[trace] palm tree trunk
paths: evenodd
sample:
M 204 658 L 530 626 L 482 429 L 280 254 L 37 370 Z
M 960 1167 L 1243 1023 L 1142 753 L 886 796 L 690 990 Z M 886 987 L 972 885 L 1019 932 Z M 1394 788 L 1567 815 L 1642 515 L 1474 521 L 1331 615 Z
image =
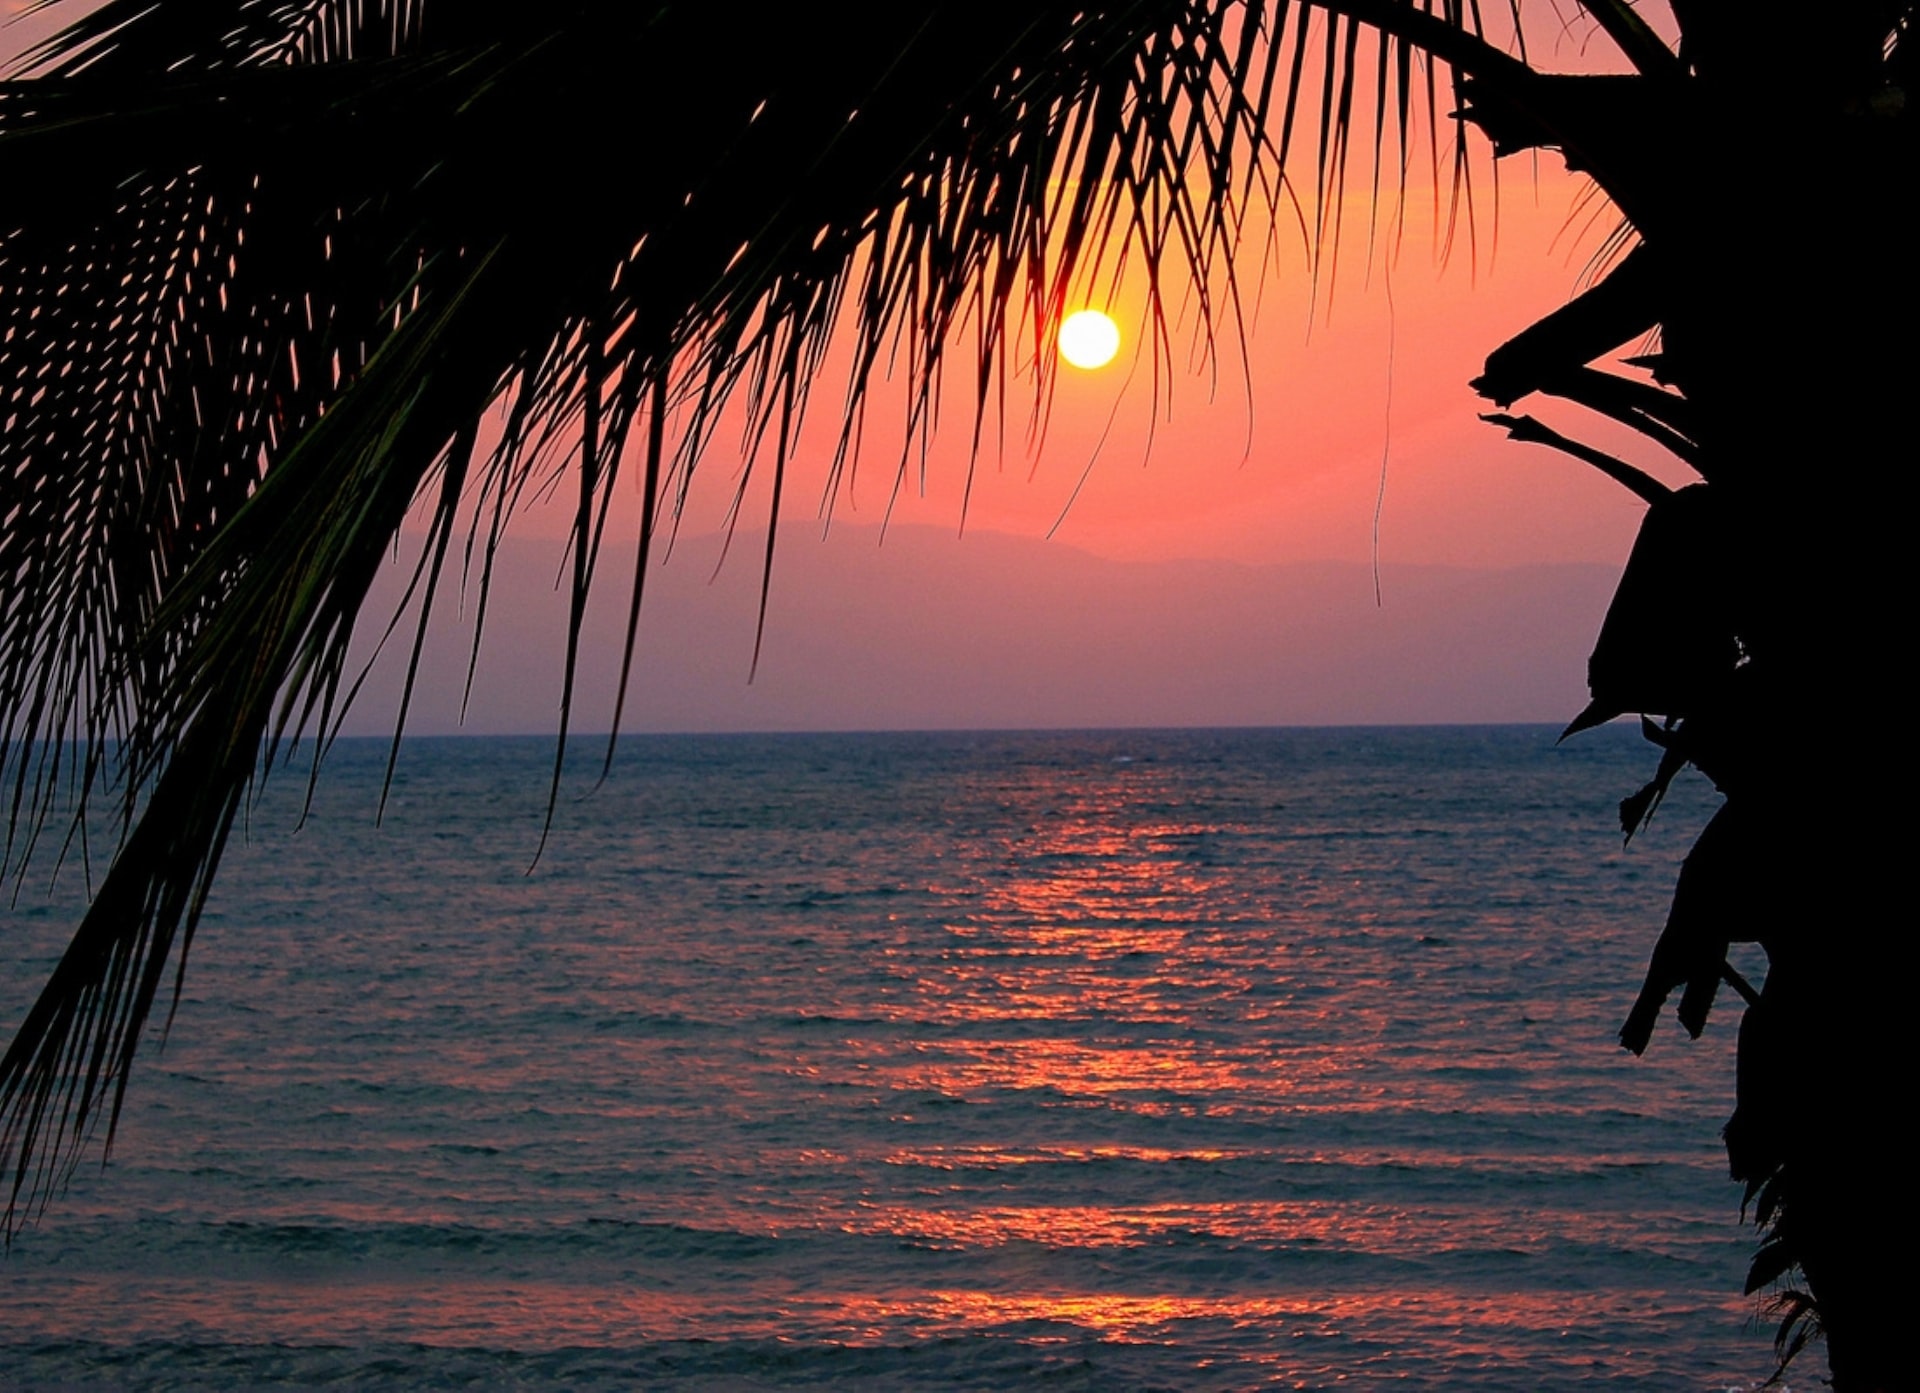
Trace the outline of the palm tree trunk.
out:
M 1889 1389 L 1912 1384 L 1900 1309 L 1913 1242 L 1904 1193 L 1905 990 L 1914 977 L 1913 932 L 1894 918 L 1907 884 L 1891 808 L 1913 788 L 1912 755 L 1895 733 L 1906 700 L 1891 678 L 1904 630 L 1906 527 L 1888 476 L 1914 460 L 1915 267 L 1907 203 L 1920 171 L 1886 18 L 1857 5 L 1759 18 L 1752 9 L 1687 4 L 1687 62 L 1665 67 L 1654 52 L 1635 77 L 1593 79 L 1468 70 L 1469 111 L 1502 153 L 1546 147 L 1592 174 L 1632 222 L 1643 246 L 1596 290 L 1493 354 L 1479 388 L 1502 405 L 1535 390 L 1562 395 L 1627 421 L 1633 384 L 1585 366 L 1658 328 L 1659 353 L 1643 360 L 1677 396 L 1640 398 L 1666 417 L 1649 436 L 1678 421 L 1685 456 L 1707 482 L 1655 505 L 1593 659 L 1594 706 L 1578 725 L 1636 709 L 1669 717 L 1662 739 L 1727 793 L 1727 820 L 1695 850 L 1624 1042 L 1638 1051 L 1666 993 L 1686 982 L 1679 1016 L 1697 1034 L 1723 971 L 1727 943 L 1757 938 L 1769 954 L 1767 982 L 1741 1024 L 1738 1105 L 1725 1133 L 1732 1168 L 1768 1235 L 1748 1280 L 1756 1290 L 1800 1268 L 1817 1313 L 1837 1389 Z
M 1900 201 L 1914 186 L 1911 158 L 1869 110 L 1747 143 L 1753 159 L 1723 163 L 1692 222 L 1700 240 L 1679 261 L 1679 306 L 1664 335 L 1674 370 L 1717 438 L 1715 481 L 1728 520 L 1727 587 L 1743 652 L 1724 699 L 1695 719 L 1712 726 L 1708 767 L 1733 804 L 1759 816 L 1744 874 L 1757 892 L 1752 930 L 1769 952 L 1768 982 L 1742 1027 L 1738 1108 L 1726 1131 L 1731 1165 L 1772 1224 L 1778 1247 L 1756 1262 L 1756 1279 L 1788 1259 L 1799 1262 L 1825 1331 L 1835 1387 L 1844 1391 L 1910 1387 L 1912 1358 L 1901 1337 L 1913 1242 L 1903 1108 L 1913 1051 L 1902 1021 L 1915 961 L 1897 809 L 1914 788 L 1911 746 L 1896 733 L 1907 699 L 1892 677 L 1906 630 L 1908 522 L 1893 502 L 1888 475 L 1917 459 L 1910 397 L 1916 371 L 1913 254 Z M 1766 235 L 1727 223 L 1727 209 L 1752 206 L 1751 189 L 1790 170 L 1790 206 L 1765 211 Z

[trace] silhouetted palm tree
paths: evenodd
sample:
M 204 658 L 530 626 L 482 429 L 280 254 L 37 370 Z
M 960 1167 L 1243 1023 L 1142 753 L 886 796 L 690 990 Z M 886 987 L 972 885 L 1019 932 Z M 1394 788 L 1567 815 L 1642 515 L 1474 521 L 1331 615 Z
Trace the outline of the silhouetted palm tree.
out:
M 1304 217 L 1327 245 L 1352 142 L 1370 143 L 1375 186 L 1402 186 L 1421 131 L 1457 193 L 1472 125 L 1502 154 L 1548 148 L 1593 177 L 1628 221 L 1608 275 L 1491 356 L 1477 385 L 1499 405 L 1548 392 L 1636 428 L 1695 469 L 1703 482 L 1676 492 L 1523 416 L 1493 416 L 1516 436 L 1568 449 L 1637 489 L 1652 505 L 1593 658 L 1590 722 L 1638 710 L 1664 753 L 1656 780 L 1622 807 L 1629 832 L 1688 761 L 1729 795 L 1691 855 L 1624 1042 L 1638 1051 L 1670 990 L 1696 1033 L 1723 978 L 1748 995 L 1728 1153 L 1768 1233 L 1751 1285 L 1803 1271 L 1842 1387 L 1904 1383 L 1896 1307 L 1909 1250 L 1897 1105 L 1911 1058 L 1898 1008 L 1912 975 L 1893 809 L 1910 786 L 1891 665 L 1904 640 L 1903 522 L 1889 489 L 1913 450 L 1913 4 L 1671 0 L 1677 51 L 1625 0 L 1587 0 L 1585 15 L 1631 70 L 1614 76 L 1550 75 L 1459 0 L 1099 0 L 735 7 L 608 0 L 107 0 L 42 49 L 0 94 L 0 672 L 13 874 L 47 834 L 86 837 L 69 797 L 116 812 L 115 853 L 69 949 L 0 1064 L 9 1219 L 43 1201 L 102 1114 L 116 1115 L 140 1033 L 191 930 L 261 752 L 333 726 L 347 695 L 346 640 L 414 499 L 434 500 L 416 584 L 431 599 L 470 496 L 486 500 L 463 548 L 481 572 L 519 493 L 567 455 L 580 488 L 572 554 L 575 638 L 615 474 L 643 470 L 642 561 L 729 396 L 744 400 L 776 500 L 815 371 L 838 324 L 856 365 L 841 448 L 852 448 L 870 371 L 894 355 L 911 371 L 909 434 L 929 429 L 950 353 L 988 416 L 1024 352 L 1043 403 L 1052 369 L 1043 345 L 1076 280 L 1130 260 L 1169 293 L 1196 290 L 1209 333 L 1234 327 L 1233 248 L 1249 204 L 1281 198 L 1276 172 L 1311 164 Z M 1763 942 L 1771 967 L 1756 993 L 1725 964 L 1730 940 Z M 507 405 L 498 448 L 476 449 L 483 411 Z M 1638 348 L 1623 373 L 1589 365 Z

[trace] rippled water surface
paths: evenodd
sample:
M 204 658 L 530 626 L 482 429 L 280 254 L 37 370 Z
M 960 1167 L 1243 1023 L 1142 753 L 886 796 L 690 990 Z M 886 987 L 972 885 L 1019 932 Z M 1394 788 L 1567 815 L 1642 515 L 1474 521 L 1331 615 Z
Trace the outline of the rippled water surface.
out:
M 1749 1246 L 1716 1137 L 1731 1103 L 1732 1008 L 1693 1045 L 1668 1021 L 1641 1062 L 1612 1043 L 1709 790 L 1681 789 L 1647 837 L 1622 852 L 1612 809 L 1652 762 L 1629 732 L 1608 729 L 1556 750 L 1550 730 L 1502 729 L 651 738 L 630 741 L 605 786 L 568 785 L 549 847 L 534 872 L 550 746 L 538 740 L 415 741 L 404 752 L 384 828 L 371 823 L 385 747 L 341 744 L 301 830 L 299 776 L 271 782 L 200 933 L 171 1042 L 141 1064 L 111 1165 L 91 1165 L 0 1265 L 7 1383 L 230 1384 L 1182 1388 L 1357 1386 L 1747 1388 L 1772 1369 L 1769 1339 L 1738 1292 Z M 71 894 L 8 919 L 0 1024 L 18 1020 L 72 920 Z

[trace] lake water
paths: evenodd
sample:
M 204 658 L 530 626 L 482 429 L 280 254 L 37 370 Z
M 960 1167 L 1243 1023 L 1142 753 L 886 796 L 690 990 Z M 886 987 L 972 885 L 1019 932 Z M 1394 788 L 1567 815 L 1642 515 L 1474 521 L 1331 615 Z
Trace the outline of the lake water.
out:
M 604 787 L 570 777 L 547 852 L 532 872 L 552 745 L 536 739 L 411 741 L 382 828 L 372 822 L 385 746 L 339 745 L 299 830 L 300 775 L 272 781 L 199 934 L 170 1043 L 142 1060 L 111 1164 L 89 1164 L 0 1264 L 0 1384 L 227 1385 L 1193 1389 L 1256 1387 L 1750 1388 L 1772 1370 L 1770 1333 L 1738 1293 L 1751 1245 L 1717 1137 L 1732 1102 L 1733 1000 L 1694 1044 L 1667 1017 L 1643 1061 L 1614 1044 L 1684 851 L 1713 797 L 1696 777 L 1623 852 L 1613 806 L 1651 772 L 1652 751 L 1617 727 L 1556 747 L 1546 728 L 632 738 Z M 7 919 L 0 1025 L 17 1021 L 73 921 L 72 889 L 50 906 L 27 900 Z

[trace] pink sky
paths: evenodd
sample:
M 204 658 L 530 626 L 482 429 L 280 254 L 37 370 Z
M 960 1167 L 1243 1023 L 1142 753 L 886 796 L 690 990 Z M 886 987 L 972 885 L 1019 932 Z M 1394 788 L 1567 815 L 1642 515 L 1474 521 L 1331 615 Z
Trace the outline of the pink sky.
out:
M 1366 262 L 1365 171 L 1358 169 L 1337 286 L 1313 301 L 1305 251 L 1292 230 L 1277 238 L 1249 338 L 1250 401 L 1230 349 L 1216 394 L 1203 375 L 1174 380 L 1170 412 L 1146 449 L 1150 394 L 1144 369 L 1126 389 L 1129 342 L 1115 366 L 1092 373 L 1063 368 L 1046 447 L 1036 460 L 1025 452 L 1020 420 L 1012 423 L 1007 458 L 982 460 L 967 518 L 968 531 L 1040 539 L 1062 515 L 1111 411 L 1116 424 L 1055 538 L 1070 553 L 1138 564 L 1190 558 L 1271 566 L 1318 561 L 1369 562 L 1384 457 L 1378 557 L 1387 565 L 1507 568 L 1552 563 L 1621 563 L 1643 510 L 1635 499 L 1588 468 L 1542 448 L 1511 443 L 1476 416 L 1489 407 L 1466 388 L 1489 350 L 1568 298 L 1614 220 L 1551 157 L 1503 163 L 1497 219 L 1490 205 L 1481 155 L 1477 255 L 1462 240 L 1444 267 L 1434 257 L 1431 208 L 1412 207 L 1400 255 Z M 893 506 L 892 522 L 958 531 L 969 432 L 966 405 L 958 395 L 931 457 L 924 494 L 914 479 Z M 711 571 L 740 459 L 732 439 L 722 438 L 701 464 L 672 566 Z M 863 528 L 885 517 L 899 437 L 879 392 L 858 477 L 834 504 L 836 520 Z M 822 498 L 837 393 L 826 390 L 796 463 L 784 514 L 789 522 L 811 518 Z M 1533 400 L 1522 408 L 1679 483 L 1686 474 L 1628 437 Z M 534 545 L 563 536 L 573 511 L 565 499 L 526 511 L 515 531 Z M 1030 605 L 999 617 L 1010 631 L 1048 624 L 1046 595 L 1034 593 Z M 1549 48 L 1544 67 L 1584 67 L 1596 60 L 1570 37 Z M 765 524 L 764 477 L 749 492 L 744 527 Z M 619 514 L 637 526 L 636 467 L 623 482 Z M 0 54 L 19 45 L 29 26 L 0 35 Z M 758 558 L 736 552 L 728 566 L 757 572 Z M 1463 719 L 1457 703 L 1432 719 Z M 738 634 L 713 640 L 737 650 Z M 1590 626 L 1596 614 L 1566 618 Z
M 1008 459 L 982 461 L 967 526 L 1031 537 L 1047 533 L 1071 496 L 1117 397 L 1122 398 L 1112 433 L 1057 537 L 1109 558 L 1215 557 L 1254 562 L 1368 558 L 1383 452 L 1387 477 L 1380 532 L 1381 557 L 1402 563 L 1506 566 L 1548 561 L 1620 561 L 1641 509 L 1621 488 L 1542 448 L 1510 444 L 1475 417 L 1488 406 L 1466 388 L 1490 348 L 1567 299 L 1613 217 L 1579 205 L 1586 185 L 1546 158 L 1503 162 L 1497 219 L 1481 176 L 1478 256 L 1459 245 L 1445 267 L 1433 255 L 1431 208 L 1412 208 L 1400 256 L 1365 264 L 1364 172 L 1357 169 L 1338 285 L 1311 305 L 1305 252 L 1291 229 L 1278 238 L 1250 338 L 1251 404 L 1230 349 L 1215 400 L 1203 376 L 1173 382 L 1172 419 L 1159 424 L 1148 456 L 1146 371 L 1122 394 L 1131 342 L 1115 366 L 1093 373 L 1064 369 L 1047 448 L 1037 461 L 1024 452 L 1016 421 Z M 959 397 L 935 452 L 924 495 L 909 487 L 893 511 L 896 520 L 958 529 L 966 446 L 965 407 Z M 858 481 L 835 506 L 847 521 L 878 522 L 886 511 L 896 439 L 879 411 Z M 1553 68 L 1588 68 L 1604 61 L 1605 50 L 1540 5 L 1531 30 L 1536 61 Z M 696 536 L 719 527 L 738 460 L 724 439 L 705 462 L 683 530 Z M 791 519 L 809 515 L 821 499 L 829 421 L 818 421 L 789 499 Z M 1661 456 L 1571 413 L 1562 423 L 1672 479 L 1681 478 Z M 45 13 L 0 29 L 0 56 L 53 28 Z M 520 524 L 533 536 L 565 529 L 571 505 L 533 510 Z M 0 0 L 10 14 L 25 14 L 29 0 Z M 1552 419 L 1552 403 L 1524 408 Z
M 1033 538 L 1047 535 L 1099 556 L 1123 561 L 1205 557 L 1259 564 L 1372 559 L 1376 500 L 1380 498 L 1379 555 L 1385 562 L 1485 567 L 1623 560 L 1644 507 L 1589 468 L 1538 446 L 1518 445 L 1476 418 L 1492 407 L 1467 388 L 1488 352 L 1574 294 L 1618 215 L 1551 155 L 1502 161 L 1496 209 L 1484 147 L 1476 149 L 1477 217 L 1472 241 L 1463 230 L 1444 265 L 1438 256 L 1432 191 L 1414 174 L 1403 242 L 1391 257 L 1384 230 L 1369 264 L 1367 238 L 1368 158 L 1355 155 L 1337 283 L 1314 294 L 1306 247 L 1290 225 L 1273 240 L 1248 338 L 1249 397 L 1235 350 L 1224 351 L 1217 392 L 1207 376 L 1189 372 L 1172 381 L 1170 418 L 1151 425 L 1150 370 L 1143 364 L 1128 382 L 1141 299 L 1137 284 L 1114 310 L 1129 336 L 1115 365 L 1092 373 L 1063 367 L 1045 447 L 1036 459 L 1023 447 L 1024 416 L 1010 424 L 1007 458 L 982 460 L 966 512 L 966 528 Z M 892 506 L 891 521 L 960 529 L 971 419 L 965 383 L 956 384 L 922 485 L 916 474 Z M 832 504 L 835 519 L 875 525 L 887 517 L 900 445 L 899 411 L 873 410 L 858 478 Z M 1583 18 L 1570 25 L 1557 6 L 1529 6 L 1532 59 L 1545 69 L 1593 71 L 1609 66 L 1612 51 Z M 1679 484 L 1691 475 L 1632 434 L 1539 398 L 1520 408 Z M 823 501 L 838 382 L 823 392 L 788 489 L 785 520 L 813 517 Z M 696 538 L 720 528 L 736 484 L 740 452 L 725 436 L 703 462 L 681 531 Z M 571 522 L 565 502 L 521 519 L 528 536 L 559 536 Z M 749 490 L 748 525 L 765 524 L 765 492 Z M 1258 246 L 1241 256 L 1243 278 L 1256 277 Z
M 1482 206 L 1478 273 L 1463 246 L 1444 267 L 1432 255 L 1429 213 L 1416 211 L 1398 262 L 1364 267 L 1364 232 L 1350 225 L 1340 283 L 1313 306 L 1310 274 L 1296 233 L 1282 234 L 1249 337 L 1250 402 L 1234 348 L 1226 348 L 1218 387 L 1197 372 L 1173 380 L 1170 415 L 1149 434 L 1151 389 L 1145 365 L 1127 382 L 1133 334 L 1114 365 L 1094 372 L 1063 368 L 1045 446 L 1036 459 L 1024 449 L 1024 415 L 1013 423 L 1007 458 L 982 460 L 966 518 L 968 528 L 1042 537 L 1060 517 L 1090 459 L 1094 465 L 1056 536 L 1091 553 L 1116 559 L 1215 558 L 1257 563 L 1369 558 L 1384 455 L 1387 476 L 1380 531 L 1381 558 L 1408 564 L 1508 566 L 1554 561 L 1620 561 L 1632 539 L 1642 505 L 1591 470 L 1544 449 L 1513 444 L 1476 418 L 1491 407 L 1466 387 L 1489 350 L 1569 297 L 1612 218 L 1574 210 L 1585 184 L 1543 164 L 1537 175 L 1522 162 L 1505 167 L 1498 220 Z M 971 407 L 956 390 L 921 493 L 917 476 L 901 493 L 892 520 L 959 528 Z M 878 524 L 886 512 L 900 433 L 877 411 L 855 484 L 834 505 L 837 519 Z M 738 455 L 724 437 L 706 460 L 682 530 L 697 535 L 717 529 L 733 490 Z M 833 421 L 819 420 L 788 495 L 789 520 L 813 515 L 822 498 Z M 1525 408 L 1678 479 L 1656 454 L 1543 403 Z M 538 532 L 565 528 L 568 508 L 525 520 Z M 1097 459 L 1094 449 L 1117 400 L 1114 427 Z M 820 416 L 832 416 L 833 393 L 824 393 Z M 745 515 L 763 520 L 764 501 Z

